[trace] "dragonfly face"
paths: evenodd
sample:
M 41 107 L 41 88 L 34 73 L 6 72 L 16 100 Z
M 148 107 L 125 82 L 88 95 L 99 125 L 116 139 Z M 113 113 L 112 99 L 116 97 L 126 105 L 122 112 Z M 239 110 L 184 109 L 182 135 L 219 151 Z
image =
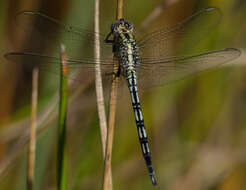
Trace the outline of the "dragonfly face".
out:
M 119 20 L 118 20 L 111 25 L 111 31 L 114 35 L 118 36 L 117 35 L 121 36 L 121 34 L 130 34 L 132 33 L 134 28 L 132 23 L 128 21 L 123 18 Z
M 128 21 L 123 18 L 121 18 L 121 19 L 114 22 L 111 26 L 111 30 L 109 34 L 107 36 L 105 40 L 106 43 L 112 43 L 114 45 L 124 42 L 125 43 L 133 38 L 134 38 L 133 33 L 134 28 L 132 23 Z M 113 40 L 111 37 L 111 40 L 109 39 L 111 36 L 112 34 L 113 38 Z M 113 50 L 114 52 L 117 50 Z

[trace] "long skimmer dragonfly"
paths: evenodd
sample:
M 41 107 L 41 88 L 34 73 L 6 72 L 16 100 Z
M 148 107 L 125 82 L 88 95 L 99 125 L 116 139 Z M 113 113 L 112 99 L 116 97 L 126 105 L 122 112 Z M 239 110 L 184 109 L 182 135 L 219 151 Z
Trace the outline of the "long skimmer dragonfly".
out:
M 115 57 L 119 63 L 118 71 L 114 76 L 123 76 L 127 82 L 130 93 L 139 139 L 144 159 L 145 159 L 149 174 L 153 185 L 157 184 L 155 173 L 152 164 L 150 150 L 138 93 L 138 87 L 143 88 L 166 83 L 170 81 L 180 79 L 190 74 L 209 69 L 227 62 L 239 57 L 240 51 L 236 49 L 230 48 L 199 53 L 181 53 L 172 49 L 179 49 L 173 45 L 179 40 L 185 41 L 190 43 L 184 48 L 186 52 L 208 34 L 210 30 L 218 24 L 220 19 L 220 11 L 216 8 L 205 8 L 185 19 L 172 27 L 159 30 L 146 35 L 138 40 L 138 33 L 134 33 L 134 28 L 132 23 L 122 18 L 114 22 L 111 26 L 110 32 L 106 36 L 76 27 L 64 24 L 57 20 L 39 12 L 26 11 L 19 13 L 16 17 L 17 25 L 21 25 L 25 32 L 28 32 L 28 37 L 33 39 L 31 45 L 27 45 L 17 51 L 6 53 L 5 58 L 15 60 L 27 64 L 40 63 L 40 67 L 60 63 L 59 54 L 53 55 L 60 52 L 48 50 L 47 52 L 44 47 L 53 39 L 57 37 L 56 34 L 60 33 L 62 37 L 62 42 L 65 43 L 68 56 L 69 68 L 81 68 L 82 71 L 87 72 L 94 71 L 95 64 L 100 62 L 102 73 L 106 75 L 113 72 L 113 59 L 107 54 L 113 51 Z M 95 59 L 93 53 L 92 48 L 100 43 L 101 59 Z M 198 28 L 198 35 L 194 36 L 189 32 L 192 27 Z M 78 49 L 84 46 L 86 50 L 78 54 Z M 74 77 L 73 71 L 70 78 Z

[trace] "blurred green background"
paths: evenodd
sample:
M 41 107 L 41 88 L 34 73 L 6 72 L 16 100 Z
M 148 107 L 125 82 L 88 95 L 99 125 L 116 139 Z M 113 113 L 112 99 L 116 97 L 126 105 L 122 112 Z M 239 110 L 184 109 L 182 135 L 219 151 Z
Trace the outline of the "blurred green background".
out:
M 125 0 L 124 13 L 136 26 L 140 26 L 147 17 L 157 6 L 162 8 L 161 13 L 151 25 L 150 31 L 166 22 L 173 24 L 203 8 L 210 6 L 218 7 L 223 14 L 221 23 L 205 39 L 199 47 L 200 52 L 206 49 L 216 49 L 230 47 L 240 48 L 243 53 L 241 57 L 223 67 L 178 81 L 157 89 L 153 89 L 141 95 L 144 116 L 153 156 L 152 160 L 158 179 L 159 185 L 156 189 L 179 190 L 183 189 L 196 190 L 239 190 L 246 189 L 246 154 L 245 150 L 246 138 L 246 78 L 244 49 L 246 45 L 246 0 L 158 0 L 152 1 L 144 0 Z M 18 190 L 25 189 L 26 176 L 27 149 L 29 124 L 31 89 L 31 69 L 24 66 L 7 62 L 3 57 L 5 53 L 25 43 L 26 35 L 21 35 L 12 22 L 15 14 L 23 10 L 36 10 L 41 11 L 66 23 L 91 29 L 93 25 L 93 17 L 94 3 L 90 0 L 56 0 L 52 1 L 42 0 L 38 1 L 26 0 L 1 0 L 0 5 L 0 48 L 1 52 L 0 77 L 1 92 L 0 97 L 0 190 Z M 72 86 L 70 93 L 68 120 L 68 189 L 84 189 L 88 190 L 100 189 L 102 185 L 103 169 L 103 161 L 100 140 L 94 82 L 86 81 Z M 153 189 L 141 153 L 129 96 L 126 92 L 126 97 L 119 97 L 117 108 L 116 125 L 113 152 L 112 168 L 114 189 L 120 190 L 131 189 Z M 36 153 L 35 189 L 56 189 L 56 165 L 57 93 L 59 81 L 53 74 L 42 72 L 39 81 L 39 102 L 38 139 Z M 101 31 L 106 33 L 115 17 L 116 0 L 105 0 L 100 2 L 100 9 Z M 198 29 L 193 28 L 194 35 Z M 105 101 L 108 106 L 108 95 Z M 105 89 L 105 95 L 110 90 Z

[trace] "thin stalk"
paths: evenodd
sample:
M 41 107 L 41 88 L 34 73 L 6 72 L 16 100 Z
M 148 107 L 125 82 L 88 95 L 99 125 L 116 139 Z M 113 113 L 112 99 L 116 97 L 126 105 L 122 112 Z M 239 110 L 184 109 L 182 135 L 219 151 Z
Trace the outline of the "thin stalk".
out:
M 121 0 L 117 0 L 117 8 L 116 12 L 117 10 L 116 15 L 116 19 L 118 20 L 122 18 L 123 18 L 123 2 L 125 1 Z
M 112 172 L 111 168 L 112 152 L 113 141 L 115 124 L 116 107 L 117 99 L 117 95 L 118 83 L 119 79 L 117 76 L 113 81 L 112 83 L 110 96 L 109 113 L 109 122 L 107 134 L 106 154 L 105 158 L 104 169 L 103 190 L 112 190 Z M 116 73 L 118 71 L 114 69 Z M 115 61 L 115 63 L 116 65 L 117 61 Z
M 111 169 L 112 151 L 113 143 L 114 132 L 115 124 L 116 106 L 117 100 L 118 87 L 119 79 L 118 77 L 113 76 L 113 80 L 112 83 L 110 96 L 109 111 L 109 122 L 107 134 L 106 154 L 105 158 L 104 169 L 103 189 L 104 190 L 111 190 L 113 189 L 112 185 L 113 186 L 111 178 L 112 174 Z M 116 19 L 118 20 L 123 17 L 123 0 L 117 0 L 117 6 Z M 118 69 L 118 62 L 115 58 L 114 60 L 114 73 L 116 73 Z
M 95 82 L 96 90 L 97 102 L 98 112 L 100 127 L 101 137 L 101 141 L 102 147 L 103 157 L 105 157 L 106 141 L 107 137 L 107 124 L 106 117 L 104 100 L 102 82 L 101 72 L 100 63 L 98 62 L 96 63 L 95 72 Z M 100 0 L 95 0 L 95 10 L 94 23 L 95 33 L 97 34 L 100 32 L 99 27 L 99 6 Z M 95 35 L 95 41 L 94 52 L 95 58 L 96 60 L 100 60 L 100 43 L 99 36 L 97 35 Z
M 61 62 L 61 70 L 60 89 L 60 93 L 59 112 L 59 116 L 58 137 L 58 142 L 57 163 L 57 173 L 58 179 L 57 183 L 58 187 L 58 190 L 66 190 L 67 186 L 66 177 L 66 125 L 67 105 L 67 91 L 68 93 L 67 84 L 68 70 L 67 57 L 65 52 L 65 48 L 63 44 L 61 44 L 60 56 Z
M 104 100 L 102 82 L 100 62 L 96 63 L 95 72 L 95 82 L 96 90 L 97 102 L 99 121 L 100 125 L 101 141 L 103 156 L 103 157 L 105 161 L 107 134 L 107 124 L 106 117 Z M 99 18 L 100 10 L 100 0 L 95 0 L 95 10 L 94 23 L 95 33 L 98 34 L 99 34 L 100 30 Z M 100 43 L 99 36 L 97 35 L 95 35 L 95 41 L 94 52 L 95 58 L 96 60 L 100 60 Z M 109 170 L 109 184 L 112 184 L 112 182 L 111 167 Z
M 27 176 L 27 190 L 32 190 L 33 188 L 33 187 L 35 176 L 34 177 L 35 171 L 35 159 L 36 141 L 36 135 L 37 117 L 37 109 L 38 91 L 38 68 L 34 68 L 33 70 L 32 77 L 32 92 L 31 105 L 30 132 L 30 137 L 29 150 L 28 157 Z

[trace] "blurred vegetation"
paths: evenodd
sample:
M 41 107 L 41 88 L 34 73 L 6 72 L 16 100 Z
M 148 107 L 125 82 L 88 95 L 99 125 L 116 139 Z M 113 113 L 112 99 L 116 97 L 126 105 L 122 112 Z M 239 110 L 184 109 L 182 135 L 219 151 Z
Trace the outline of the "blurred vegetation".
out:
M 150 140 L 154 165 L 159 183 L 158 189 L 178 190 L 182 189 L 207 190 L 241 190 L 246 188 L 246 152 L 244 153 L 246 141 L 246 85 L 245 56 L 224 67 L 220 67 L 215 70 L 199 74 L 145 93 L 141 97 L 146 125 Z M 27 137 L 29 126 L 31 83 L 31 69 L 22 65 L 17 65 L 7 62 L 2 55 L 10 50 L 20 46 L 26 42 L 26 37 L 19 34 L 12 21 L 15 15 L 22 10 L 39 10 L 66 23 L 91 29 L 93 25 L 93 1 L 85 0 L 77 0 L 71 1 L 63 0 L 57 1 L 1 0 L 0 5 L 0 48 L 1 52 L 0 77 L 0 84 L 1 88 L 0 101 L 0 189 L 8 190 L 15 189 L 21 190 L 26 188 Z M 103 162 L 100 141 L 94 83 L 86 81 L 71 87 L 69 96 L 68 129 L 67 133 L 68 153 L 67 175 L 68 189 L 100 189 L 102 184 Z M 212 6 L 218 7 L 223 13 L 222 22 L 205 39 L 199 46 L 199 50 L 232 47 L 240 48 L 244 51 L 246 44 L 246 2 L 242 0 L 177 0 L 164 7 L 162 14 L 151 24 L 150 31 L 155 27 L 162 26 L 166 22 L 175 23 L 185 17 L 205 7 Z M 129 97 L 126 92 L 126 97 L 119 97 L 117 112 L 117 122 L 113 152 L 113 179 L 114 189 L 152 189 L 139 145 L 135 123 Z M 41 73 L 38 105 L 40 118 L 38 140 L 37 145 L 35 190 L 44 189 L 55 189 L 56 179 L 57 98 L 57 94 L 59 78 L 50 73 Z M 146 0 L 125 1 L 125 16 L 138 27 L 144 20 L 163 0 L 150 1 Z M 101 1 L 101 30 L 106 34 L 115 16 L 116 1 L 112 0 Z M 197 32 L 195 27 L 192 32 Z M 107 95 L 109 89 L 105 89 Z

